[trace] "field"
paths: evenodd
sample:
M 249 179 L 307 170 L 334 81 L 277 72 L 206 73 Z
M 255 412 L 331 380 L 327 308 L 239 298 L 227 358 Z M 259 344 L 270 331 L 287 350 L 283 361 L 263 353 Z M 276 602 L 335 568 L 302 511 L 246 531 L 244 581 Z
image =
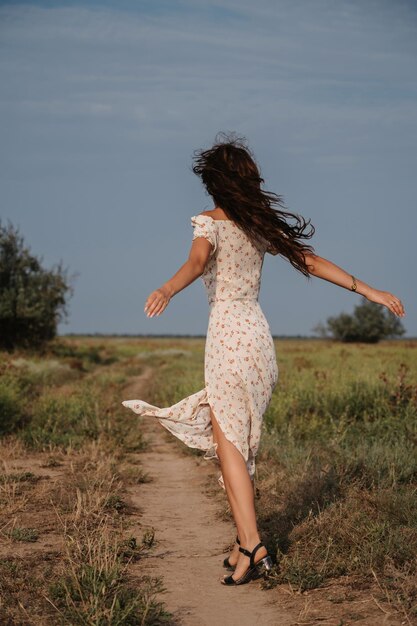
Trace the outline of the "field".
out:
M 140 429 L 132 429 L 120 401 L 126 398 L 125 389 L 145 372 L 150 372 L 141 398 L 159 406 L 170 405 L 203 387 L 204 339 L 60 337 L 41 355 L 24 352 L 0 353 L 0 458 L 0 624 L 168 624 L 172 618 L 162 602 L 163 580 L 141 576 L 141 561 L 153 548 L 156 537 L 140 528 L 130 494 L 152 478 L 141 468 L 141 455 L 149 445 Z M 261 446 L 257 461 L 256 500 L 260 530 L 275 561 L 274 571 L 263 584 L 265 589 L 282 586 L 301 592 L 323 588 L 331 581 L 341 580 L 347 589 L 368 593 L 406 625 L 417 621 L 417 451 L 417 340 L 387 341 L 376 345 L 342 344 L 326 340 L 276 340 L 279 380 L 265 418 Z M 186 454 L 197 456 L 202 454 L 178 443 Z

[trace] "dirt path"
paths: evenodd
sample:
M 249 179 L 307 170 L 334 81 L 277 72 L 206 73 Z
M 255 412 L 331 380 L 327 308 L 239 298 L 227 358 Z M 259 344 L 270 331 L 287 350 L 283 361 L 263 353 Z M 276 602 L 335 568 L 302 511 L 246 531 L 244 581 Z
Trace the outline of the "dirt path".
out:
M 140 574 L 162 576 L 167 592 L 160 597 L 165 601 L 168 610 L 173 613 L 181 626 L 215 626 L 225 624 L 229 626 L 252 626 L 257 623 L 261 626 L 294 625 L 297 621 L 279 607 L 277 590 L 261 590 L 259 580 L 232 589 L 221 585 L 220 580 L 226 571 L 221 564 L 227 553 L 227 544 L 234 539 L 234 525 L 218 518 L 219 505 L 215 496 L 209 494 L 217 484 L 218 467 L 216 462 L 184 454 L 169 432 L 154 418 L 133 418 L 134 423 L 142 429 L 150 443 L 149 451 L 141 452 L 139 458 L 144 470 L 150 473 L 153 478 L 152 482 L 140 484 L 140 488 L 129 491 L 132 501 L 142 513 L 140 519 L 142 527 L 155 528 L 157 544 L 145 562 L 140 562 Z M 143 377 L 134 386 L 128 387 L 126 398 L 143 397 Z

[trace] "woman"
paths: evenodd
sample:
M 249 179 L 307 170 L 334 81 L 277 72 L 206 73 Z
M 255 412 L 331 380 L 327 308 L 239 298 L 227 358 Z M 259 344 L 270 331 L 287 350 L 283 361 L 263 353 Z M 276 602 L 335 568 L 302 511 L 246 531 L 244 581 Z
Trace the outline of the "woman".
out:
M 300 240 L 313 237 L 314 227 L 306 231 L 308 224 L 302 217 L 273 207 L 282 204 L 282 197 L 261 189 L 262 178 L 254 159 L 244 140 L 226 136 L 209 149 L 196 152 L 193 170 L 200 177 L 215 205 L 213 209 L 191 217 L 194 230 L 189 258 L 170 280 L 149 295 L 144 309 L 148 317 L 158 316 L 164 311 L 172 297 L 201 276 L 209 298 L 210 310 L 205 350 L 205 387 L 170 407 L 160 408 L 139 400 L 127 400 L 122 404 L 139 414 L 156 417 L 164 427 L 189 446 L 205 450 L 204 459 L 218 458 L 221 469 L 219 483 L 226 491 L 237 529 L 236 545 L 223 565 L 233 573 L 220 580 L 225 585 L 240 585 L 259 577 L 272 566 L 272 561 L 259 535 L 255 513 L 254 494 L 255 459 L 261 434 L 262 419 L 278 379 L 278 370 L 274 345 L 269 326 L 258 301 L 262 267 L 265 253 L 282 256 L 308 278 L 313 275 L 363 295 L 369 300 L 384 305 L 399 317 L 405 315 L 401 300 L 390 293 L 374 289 L 329 261 L 315 254 L 313 248 Z M 286 221 L 287 217 L 295 218 L 297 224 L 291 225 Z

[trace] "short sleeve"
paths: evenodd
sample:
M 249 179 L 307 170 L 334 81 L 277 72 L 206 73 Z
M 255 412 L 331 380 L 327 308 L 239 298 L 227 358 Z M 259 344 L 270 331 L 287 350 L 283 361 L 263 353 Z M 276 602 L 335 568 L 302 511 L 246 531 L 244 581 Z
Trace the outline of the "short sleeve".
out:
M 201 215 L 191 216 L 191 223 L 194 229 L 192 239 L 193 240 L 199 237 L 204 237 L 211 243 L 213 247 L 210 256 L 213 255 L 217 248 L 217 226 L 214 220 L 207 216 Z

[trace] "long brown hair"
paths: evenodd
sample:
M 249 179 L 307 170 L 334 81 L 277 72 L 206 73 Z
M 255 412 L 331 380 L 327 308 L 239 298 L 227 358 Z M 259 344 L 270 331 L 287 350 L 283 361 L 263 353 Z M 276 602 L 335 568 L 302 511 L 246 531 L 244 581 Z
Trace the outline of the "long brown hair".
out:
M 253 240 L 263 241 L 266 246 L 266 251 L 273 255 L 279 254 L 286 258 L 295 268 L 309 278 L 310 274 L 303 253 L 314 253 L 314 247 L 303 243 L 298 239 L 310 239 L 316 230 L 312 224 L 309 232 L 305 232 L 310 221 L 297 214 L 289 212 L 284 205 L 283 196 L 260 189 L 264 180 L 244 137 L 239 137 L 234 133 L 220 133 L 216 134 L 215 143 L 210 149 L 194 151 L 194 159 L 193 172 L 200 177 L 208 193 L 219 208 L 223 209 L 228 218 L 232 220 Z M 292 218 L 296 220 L 296 225 L 290 225 L 285 218 Z M 277 210 L 274 205 L 281 207 Z

